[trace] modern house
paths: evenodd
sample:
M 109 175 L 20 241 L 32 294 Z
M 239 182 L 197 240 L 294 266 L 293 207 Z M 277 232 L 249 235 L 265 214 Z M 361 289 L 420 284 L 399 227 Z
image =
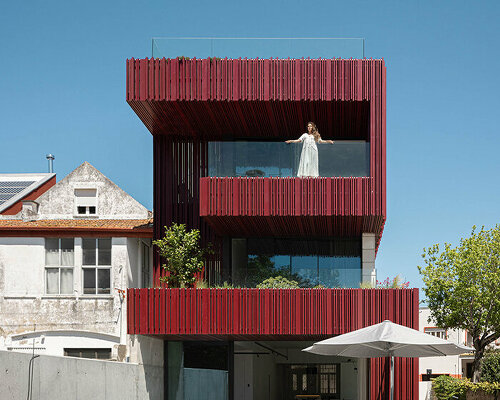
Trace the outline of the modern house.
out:
M 152 278 L 151 216 L 149 211 L 90 164 L 85 162 L 57 183 L 55 174 L 0 174 L 0 238 L 0 350 L 27 352 L 35 351 L 38 355 L 69 356 L 124 361 L 137 359 L 126 333 L 126 309 L 125 290 L 129 287 L 150 287 Z
M 127 61 L 127 102 L 154 137 L 154 238 L 161 238 L 165 227 L 178 222 L 201 231 L 204 244 L 212 243 L 215 252 L 205 266 L 204 277 L 211 286 L 230 281 L 235 288 L 181 289 L 168 288 L 128 289 L 128 333 L 163 339 L 165 364 L 165 394 L 169 400 L 201 398 L 228 399 L 386 399 L 389 392 L 389 362 L 385 359 L 358 359 L 315 356 L 300 351 L 315 341 L 387 320 L 418 329 L 418 289 L 360 289 L 360 284 L 375 282 L 375 259 L 386 219 L 386 67 L 383 59 L 180 59 L 131 59 Z M 318 126 L 322 138 L 336 141 L 332 144 L 318 144 L 319 177 L 296 177 L 303 143 L 286 144 L 284 140 L 300 138 L 310 120 Z M 418 359 L 395 359 L 395 399 L 418 399 Z M 285 275 L 300 282 L 300 289 L 255 289 L 263 276 Z M 154 259 L 155 278 L 161 274 L 160 260 Z

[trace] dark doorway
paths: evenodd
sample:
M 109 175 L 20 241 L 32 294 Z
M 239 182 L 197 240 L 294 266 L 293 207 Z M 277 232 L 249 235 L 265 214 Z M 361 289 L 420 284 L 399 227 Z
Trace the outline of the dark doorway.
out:
M 340 398 L 340 364 L 301 364 L 293 365 L 283 365 L 284 370 L 286 399 L 298 399 L 296 400 L 307 399 L 331 400 Z

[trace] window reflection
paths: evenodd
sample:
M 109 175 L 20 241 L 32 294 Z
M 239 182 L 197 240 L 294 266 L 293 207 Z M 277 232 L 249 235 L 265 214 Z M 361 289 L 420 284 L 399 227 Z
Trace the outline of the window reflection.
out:
M 359 239 L 308 240 L 263 238 L 259 239 L 253 238 L 249 239 L 232 239 L 232 269 L 233 283 L 245 287 L 255 287 L 260 283 L 271 277 L 282 276 L 288 279 L 297 281 L 300 286 L 305 288 L 320 285 L 328 287 L 358 288 L 361 280 L 361 244 Z
M 297 177 L 302 143 L 288 144 L 281 142 L 263 142 L 236 141 L 232 142 L 208 142 L 208 176 L 227 177 Z M 369 176 L 369 142 L 358 140 L 335 141 L 334 145 L 318 144 L 319 175 L 325 177 L 358 177 Z

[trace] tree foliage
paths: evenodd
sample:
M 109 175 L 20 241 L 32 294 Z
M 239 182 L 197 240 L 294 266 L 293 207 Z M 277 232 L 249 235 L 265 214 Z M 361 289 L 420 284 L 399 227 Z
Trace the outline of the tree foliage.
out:
M 296 289 L 300 287 L 298 281 L 290 280 L 282 276 L 274 276 L 276 277 L 271 277 L 265 280 L 261 283 L 257 285 L 257 288 L 262 289 Z
M 419 267 L 425 286 L 424 291 L 431 313 L 431 317 L 439 327 L 447 329 L 458 329 L 467 330 L 473 339 L 473 346 L 475 350 L 474 368 L 474 381 L 478 382 L 480 374 L 480 362 L 486 347 L 500 336 L 500 224 L 487 231 L 483 227 L 478 233 L 474 226 L 470 237 L 461 239 L 459 245 L 454 248 L 446 242 L 442 250 L 438 244 L 425 249 L 422 256 L 426 265 L 425 267 Z
M 196 279 L 196 274 L 202 271 L 206 255 L 209 250 L 201 248 L 199 244 L 200 236 L 200 230 L 194 229 L 187 231 L 185 224 L 178 224 L 174 223 L 171 227 L 165 227 L 165 236 L 161 239 L 153 241 L 153 244 L 158 247 L 159 254 L 166 262 L 161 266 L 168 272 L 167 276 L 160 278 L 160 280 L 166 282 L 169 287 L 175 288 L 192 286 Z
M 243 276 L 239 277 L 238 282 L 244 283 L 244 286 L 249 287 L 256 287 L 266 279 L 276 277 L 282 277 L 292 281 L 296 281 L 300 287 L 312 287 L 313 285 L 310 281 L 302 277 L 298 274 L 291 272 L 289 266 L 276 267 L 270 256 L 264 255 L 257 255 L 255 256 L 249 257 L 247 271 L 242 271 Z
M 481 363 L 481 382 L 500 383 L 500 351 L 498 350 L 486 351 Z

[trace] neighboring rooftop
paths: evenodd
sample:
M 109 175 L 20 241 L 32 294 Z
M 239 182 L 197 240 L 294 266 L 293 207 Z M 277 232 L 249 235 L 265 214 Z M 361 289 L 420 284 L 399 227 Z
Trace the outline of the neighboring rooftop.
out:
M 124 236 L 145 237 L 152 237 L 152 218 L 148 219 L 91 219 L 87 220 L 81 219 L 53 219 L 29 221 L 10 219 L 0 219 L 0 232 L 2 236 L 19 236 L 19 234 L 25 235 L 29 232 L 36 232 L 41 233 L 49 231 L 52 232 L 60 230 L 66 232 L 78 233 L 106 234 L 119 233 Z
M 25 173 L 23 174 L 0 174 L 0 213 L 3 213 L 28 197 L 32 193 L 53 179 L 45 190 L 46 190 L 55 184 L 55 173 Z M 43 193 L 44 192 L 37 193 L 37 197 Z

